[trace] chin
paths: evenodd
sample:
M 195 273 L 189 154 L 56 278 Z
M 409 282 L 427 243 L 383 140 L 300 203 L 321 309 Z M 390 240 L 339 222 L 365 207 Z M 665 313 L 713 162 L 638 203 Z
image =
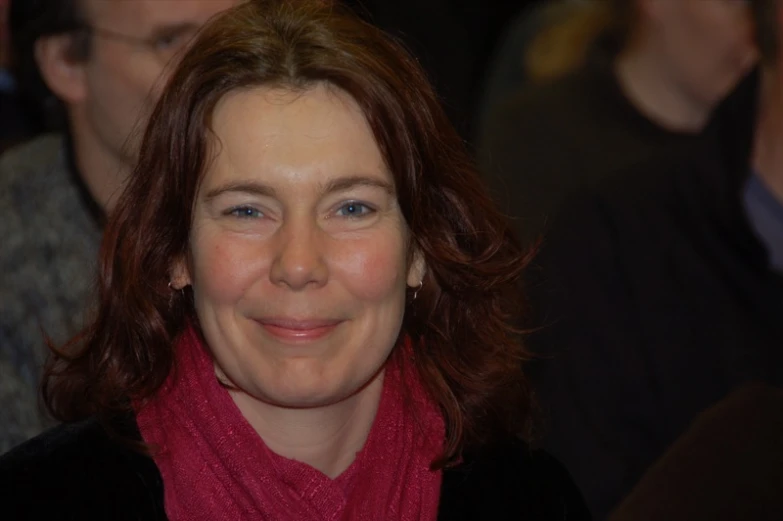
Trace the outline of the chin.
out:
M 270 405 L 281 408 L 298 409 L 310 409 L 330 406 L 340 402 L 351 396 L 353 393 L 347 392 L 340 393 L 317 389 L 303 389 L 299 390 L 289 390 L 277 392 L 271 391 L 263 393 L 256 398 Z
M 325 407 L 341 402 L 360 393 L 376 380 L 377 373 L 369 377 L 353 381 L 348 380 L 318 381 L 312 375 L 308 378 L 300 374 L 296 379 L 297 385 L 289 384 L 295 379 L 289 376 L 283 380 L 279 380 L 272 386 L 267 385 L 259 386 L 254 394 L 256 398 L 270 405 L 285 408 L 295 408 L 299 409 Z

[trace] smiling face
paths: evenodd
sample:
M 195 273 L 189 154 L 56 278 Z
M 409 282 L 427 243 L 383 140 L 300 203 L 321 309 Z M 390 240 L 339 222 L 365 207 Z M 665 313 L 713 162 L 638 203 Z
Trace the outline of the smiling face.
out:
M 173 267 L 175 286 L 192 285 L 197 316 L 219 372 L 243 392 L 271 405 L 289 407 L 315 407 L 335 403 L 354 394 L 376 376 L 398 339 L 405 307 L 406 286 L 418 286 L 424 274 L 424 265 L 417 257 L 409 267 L 407 227 L 397 202 L 394 183 L 363 114 L 350 96 L 336 89 L 318 85 L 302 93 L 262 88 L 228 94 L 215 108 L 212 127 L 215 135 L 215 157 L 203 179 L 196 199 L 190 239 L 190 259 Z

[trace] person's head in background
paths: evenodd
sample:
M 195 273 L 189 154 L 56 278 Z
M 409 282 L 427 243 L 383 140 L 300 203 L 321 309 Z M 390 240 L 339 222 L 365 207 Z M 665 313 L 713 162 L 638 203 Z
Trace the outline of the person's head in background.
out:
M 591 41 L 598 40 L 614 58 L 615 72 L 626 94 L 642 113 L 669 130 L 691 132 L 700 130 L 706 122 L 712 109 L 755 64 L 756 54 L 752 39 L 752 24 L 746 0 L 562 0 L 547 7 L 554 12 L 550 22 L 533 42 L 526 56 L 526 65 L 532 79 L 547 80 L 575 68 L 584 61 Z
M 648 117 L 673 130 L 696 131 L 704 126 L 712 110 L 756 63 L 757 52 L 753 40 L 753 25 L 748 4 L 745 0 L 604 0 L 609 2 L 613 15 L 612 29 L 620 47 L 615 66 L 616 73 L 626 93 Z
M 13 0 L 10 13 L 14 70 L 22 90 L 46 111 L 46 116 L 59 131 L 68 126 L 72 140 L 74 162 L 90 193 L 102 208 L 108 209 L 134 164 L 138 137 L 165 82 L 168 67 L 207 20 L 217 13 L 236 4 L 237 0 Z

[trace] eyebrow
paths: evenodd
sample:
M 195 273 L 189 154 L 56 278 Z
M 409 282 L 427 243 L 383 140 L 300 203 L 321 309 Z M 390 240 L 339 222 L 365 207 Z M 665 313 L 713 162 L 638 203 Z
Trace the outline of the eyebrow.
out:
M 364 176 L 355 176 L 343 177 L 331 180 L 324 187 L 323 192 L 326 194 L 347 190 L 355 187 L 362 186 L 381 188 L 390 195 L 394 195 L 395 192 L 392 184 L 384 180 L 378 179 L 374 177 Z
M 394 195 L 394 188 L 392 184 L 387 181 L 367 176 L 351 176 L 349 177 L 343 177 L 331 180 L 323 186 L 322 193 L 327 194 L 348 190 L 355 187 L 364 186 L 379 188 L 383 190 L 390 195 Z M 214 188 L 208 191 L 205 195 L 205 200 L 208 202 L 225 193 L 243 193 L 276 198 L 276 191 L 271 187 L 262 183 L 250 181 L 248 182 L 234 182 L 225 184 Z
M 216 187 L 208 191 L 205 195 L 205 200 L 208 202 L 225 193 L 243 193 L 264 196 L 274 198 L 276 197 L 276 193 L 273 188 L 261 183 L 253 182 L 232 182 Z

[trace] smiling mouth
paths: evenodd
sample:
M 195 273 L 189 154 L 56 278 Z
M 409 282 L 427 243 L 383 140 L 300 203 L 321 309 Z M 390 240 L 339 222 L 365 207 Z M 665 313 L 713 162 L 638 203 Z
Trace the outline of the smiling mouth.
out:
M 320 339 L 332 332 L 342 321 L 329 319 L 330 320 L 317 319 L 299 320 L 283 318 L 266 318 L 257 320 L 267 333 L 280 340 L 288 342 L 303 343 Z

